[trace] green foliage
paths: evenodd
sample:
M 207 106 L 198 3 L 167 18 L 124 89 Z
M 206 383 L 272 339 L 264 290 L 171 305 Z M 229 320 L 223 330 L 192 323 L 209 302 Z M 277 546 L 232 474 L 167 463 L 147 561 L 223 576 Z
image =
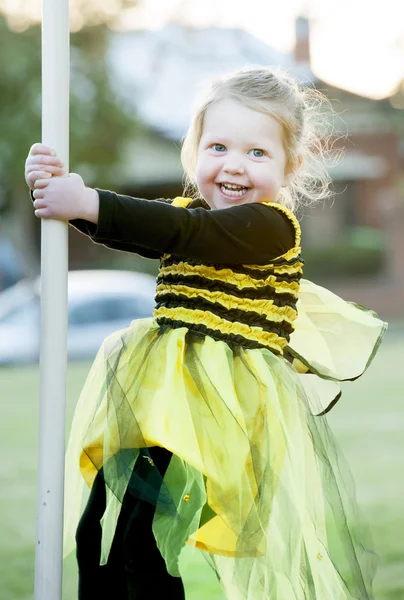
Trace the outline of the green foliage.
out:
M 120 153 L 126 142 L 135 136 L 137 127 L 135 116 L 125 110 L 123 103 L 113 86 L 106 56 L 110 32 L 105 25 L 99 24 L 82 30 L 71 35 L 70 148 L 70 172 L 78 171 L 86 177 L 86 182 L 96 181 L 99 187 L 109 187 L 118 183 L 113 180 L 113 175 L 120 158 Z M 0 12 L 0 69 L 1 77 L 0 112 L 0 171 L 1 185 L 0 210 L 11 209 L 15 213 L 19 212 L 20 203 L 27 201 L 26 187 L 23 174 L 25 160 L 30 147 L 33 143 L 41 140 L 41 27 L 35 24 L 20 34 L 9 29 L 4 15 Z

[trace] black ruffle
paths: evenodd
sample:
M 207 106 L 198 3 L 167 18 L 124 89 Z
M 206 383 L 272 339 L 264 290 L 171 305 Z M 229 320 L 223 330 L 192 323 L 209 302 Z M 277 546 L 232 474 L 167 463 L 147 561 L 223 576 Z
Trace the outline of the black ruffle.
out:
M 214 302 L 210 302 L 200 297 L 190 298 L 181 294 L 165 294 L 161 296 L 162 301 L 159 301 L 159 296 L 157 296 L 157 304 L 156 308 L 164 307 L 173 309 L 182 308 L 193 310 L 197 309 L 204 311 L 208 311 L 227 321 L 240 323 L 258 327 L 269 333 L 273 332 L 282 337 L 287 339 L 294 330 L 291 324 L 286 321 L 277 322 L 268 320 L 265 315 L 261 315 L 254 311 L 250 311 L 239 309 L 227 309 L 219 303 Z
M 276 293 L 275 288 L 270 285 L 259 287 L 245 287 L 240 291 L 235 285 L 219 280 L 214 280 L 197 275 L 170 274 L 158 275 L 157 284 L 163 284 L 169 286 L 183 285 L 198 290 L 202 289 L 225 293 L 240 298 L 245 298 L 255 300 L 263 299 L 272 300 L 276 306 L 294 305 L 296 301 L 296 296 L 292 293 Z M 157 293 L 156 300 L 159 294 Z

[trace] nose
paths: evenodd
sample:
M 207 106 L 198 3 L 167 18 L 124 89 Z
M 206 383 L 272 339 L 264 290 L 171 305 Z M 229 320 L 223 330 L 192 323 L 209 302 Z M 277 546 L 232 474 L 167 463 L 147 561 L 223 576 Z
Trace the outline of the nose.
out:
M 226 160 L 223 166 L 223 171 L 232 175 L 236 175 L 243 174 L 245 170 L 245 168 L 241 157 L 234 154 L 229 153 L 226 158 Z

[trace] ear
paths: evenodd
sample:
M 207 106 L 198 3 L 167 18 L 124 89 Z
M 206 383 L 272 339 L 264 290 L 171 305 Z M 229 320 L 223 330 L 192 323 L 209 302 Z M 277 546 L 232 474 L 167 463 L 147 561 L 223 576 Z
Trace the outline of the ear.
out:
M 282 187 L 287 187 L 292 181 L 296 173 L 300 168 L 302 164 L 303 160 L 302 156 L 300 154 L 297 158 L 295 165 L 292 168 L 285 170 L 285 173 L 282 184 Z

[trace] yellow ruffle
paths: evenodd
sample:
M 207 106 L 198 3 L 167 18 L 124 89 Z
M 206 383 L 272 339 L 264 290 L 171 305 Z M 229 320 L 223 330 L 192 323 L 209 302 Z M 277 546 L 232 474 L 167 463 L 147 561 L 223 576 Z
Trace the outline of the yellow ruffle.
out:
M 201 298 L 208 301 L 217 303 L 229 310 L 234 309 L 240 310 L 245 312 L 252 311 L 260 315 L 266 317 L 267 322 L 278 322 L 286 321 L 292 325 L 297 317 L 297 311 L 288 305 L 280 307 L 274 305 L 273 300 L 241 298 L 218 291 L 213 291 L 205 289 L 197 289 L 182 285 L 176 284 L 172 286 L 166 286 L 161 284 L 157 286 L 157 293 L 159 296 L 158 302 L 164 301 L 161 297 L 167 294 L 184 295 L 190 298 Z
M 172 205 L 173 206 L 182 207 L 186 208 L 190 203 L 192 200 L 192 198 L 177 197 L 173 200 Z
M 301 277 L 303 273 L 302 269 L 304 264 L 303 261 L 298 261 L 293 264 L 287 264 L 278 266 L 278 265 L 273 266 L 272 269 L 275 275 L 282 275 L 286 274 L 289 275 L 293 275 L 297 274 Z M 298 252 L 296 257 L 300 256 L 300 252 Z
M 182 307 L 177 307 L 172 309 L 164 307 L 156 308 L 153 314 L 154 318 L 167 318 L 174 321 L 177 320 L 196 325 L 203 325 L 209 329 L 216 330 L 223 334 L 227 335 L 231 334 L 240 335 L 247 339 L 268 347 L 282 353 L 287 341 L 275 333 L 264 332 L 260 327 L 251 326 L 238 322 L 231 322 L 221 318 L 209 311 L 204 311 L 196 309 L 189 310 Z
M 296 282 L 278 282 L 275 275 L 270 275 L 264 279 L 258 279 L 253 277 L 249 274 L 237 273 L 229 268 L 217 269 L 217 268 L 204 265 L 193 265 L 182 261 L 165 267 L 163 262 L 159 272 L 162 275 L 182 275 L 199 276 L 214 281 L 221 281 L 232 285 L 236 287 L 240 290 L 247 288 L 258 288 L 270 285 L 275 288 L 275 293 L 288 293 L 297 294 L 300 285 Z M 292 274 L 301 272 L 300 267 L 290 266 L 284 266 L 272 269 L 280 274 Z M 265 267 L 261 266 L 262 269 L 270 270 L 272 265 L 266 265 Z

